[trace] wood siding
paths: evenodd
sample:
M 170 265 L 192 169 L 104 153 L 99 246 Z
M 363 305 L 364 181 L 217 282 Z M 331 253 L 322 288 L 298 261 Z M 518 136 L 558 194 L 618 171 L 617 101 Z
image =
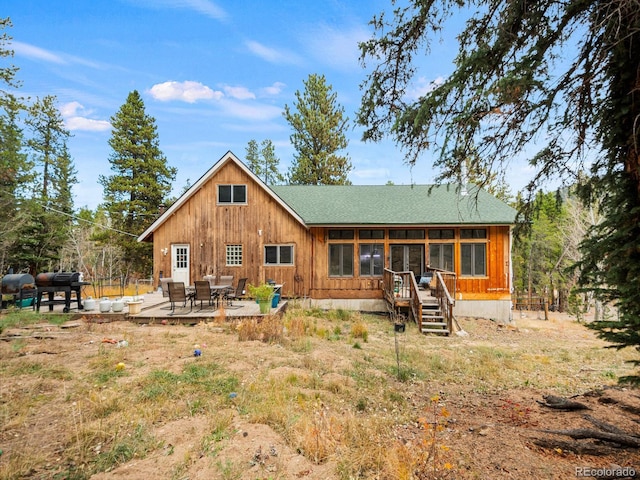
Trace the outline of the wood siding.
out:
M 389 240 L 389 228 L 385 228 L 385 238 L 377 240 L 358 240 L 358 229 L 354 228 L 354 240 L 328 240 L 328 232 L 332 228 L 312 228 L 310 231 L 313 237 L 313 279 L 310 293 L 312 298 L 330 299 L 361 298 L 382 298 L 382 277 L 360 276 L 358 270 L 358 245 L 366 243 L 380 243 L 384 245 L 384 268 L 390 268 L 390 250 L 392 245 L 423 245 L 425 254 L 425 267 L 428 262 L 429 240 L 413 240 L 409 239 Z M 433 243 L 453 243 L 455 272 L 458 277 L 455 295 L 456 299 L 476 299 L 489 300 L 510 298 L 509 265 L 510 253 L 509 226 L 476 226 L 472 228 L 487 228 L 487 238 L 476 240 L 460 240 L 459 228 L 455 228 L 455 239 L 431 241 Z M 461 260 L 460 243 L 486 243 L 487 275 L 482 277 L 462 277 L 460 268 Z M 330 243 L 352 243 L 354 247 L 354 273 L 353 277 L 333 278 L 328 276 L 329 262 L 329 247 Z
M 455 298 L 469 300 L 502 300 L 511 298 L 510 287 L 510 228 L 506 226 L 488 226 L 487 231 L 487 275 L 483 277 L 463 277 L 460 270 L 460 245 L 456 245 L 456 270 L 457 278 Z M 458 243 L 475 242 L 479 240 L 462 240 Z
M 247 277 L 249 283 L 255 284 L 270 279 L 283 284 L 283 296 L 302 296 L 308 294 L 308 288 L 305 284 L 311 277 L 311 263 L 309 253 L 311 241 L 306 228 L 280 205 L 258 184 L 241 169 L 230 162 L 221 168 L 219 172 L 196 192 L 160 226 L 154 232 L 154 278 L 157 284 L 161 272 L 164 277 L 171 277 L 171 255 L 162 254 L 164 248 L 171 250 L 171 244 L 186 244 L 190 246 L 190 284 L 206 275 L 234 275 L 234 283 L 240 278 Z M 294 266 L 264 266 L 264 245 L 294 245 Z M 246 185 L 247 204 L 217 205 L 217 186 L 221 185 Z M 242 245 L 242 265 L 226 266 L 226 245 Z

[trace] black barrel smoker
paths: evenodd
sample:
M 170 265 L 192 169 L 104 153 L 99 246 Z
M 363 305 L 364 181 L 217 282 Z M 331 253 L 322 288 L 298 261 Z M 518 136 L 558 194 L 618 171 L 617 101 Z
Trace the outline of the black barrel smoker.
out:
M 64 304 L 63 313 L 69 313 L 71 306 L 71 293 L 74 291 L 78 310 L 82 310 L 83 306 L 81 302 L 81 290 L 82 286 L 90 284 L 82 281 L 82 274 L 79 272 L 48 272 L 36 274 L 35 281 L 37 288 L 37 310 L 39 311 L 41 306 L 45 305 L 49 305 L 49 311 L 53 311 L 53 306 L 57 304 Z M 55 293 L 60 293 L 64 294 L 64 299 L 55 299 Z M 41 300 L 44 293 L 48 293 L 48 298 L 44 301 Z
M 33 276 L 29 274 L 9 274 L 2 277 L 1 292 L 2 296 L 9 296 L 13 297 L 12 300 L 2 300 L 2 308 L 6 307 L 11 301 L 17 307 L 21 308 L 25 306 L 33 305 L 35 309 L 35 298 L 37 293 L 35 281 Z

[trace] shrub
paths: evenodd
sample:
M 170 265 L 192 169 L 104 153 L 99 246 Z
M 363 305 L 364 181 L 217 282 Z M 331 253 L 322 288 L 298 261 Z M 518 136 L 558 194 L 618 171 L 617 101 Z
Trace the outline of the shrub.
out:
M 368 336 L 368 331 L 366 325 L 362 321 L 358 321 L 351 326 L 351 336 L 354 338 L 361 338 L 365 342 L 367 342 Z
M 237 327 L 239 341 L 245 341 L 258 340 L 267 343 L 277 343 L 281 342 L 284 336 L 284 326 L 280 318 L 276 316 L 267 316 L 259 320 L 257 319 L 243 320 Z

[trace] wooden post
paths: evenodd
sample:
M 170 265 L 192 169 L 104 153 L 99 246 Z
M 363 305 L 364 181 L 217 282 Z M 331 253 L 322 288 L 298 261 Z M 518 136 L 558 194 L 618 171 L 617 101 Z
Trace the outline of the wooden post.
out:
M 549 311 L 548 304 L 548 300 L 545 296 L 544 301 L 544 318 L 547 322 L 549 319 L 549 314 L 548 316 Z

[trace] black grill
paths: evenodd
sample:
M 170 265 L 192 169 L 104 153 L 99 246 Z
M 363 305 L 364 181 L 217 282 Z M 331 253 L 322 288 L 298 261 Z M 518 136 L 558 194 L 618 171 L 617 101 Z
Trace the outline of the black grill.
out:
M 82 286 L 90 284 L 82 281 L 82 275 L 78 272 L 48 272 L 35 275 L 35 281 L 37 288 L 37 310 L 39 311 L 41 306 L 49 306 L 49 311 L 52 311 L 55 304 L 64 304 L 63 312 L 68 313 L 71 307 L 71 293 L 75 292 L 78 310 L 82 310 L 83 306 L 81 302 L 81 292 Z M 64 300 L 55 300 L 55 293 L 64 293 Z M 44 293 L 48 293 L 48 299 L 44 301 L 41 300 Z
M 18 307 L 26 306 L 28 299 L 34 299 L 37 293 L 34 277 L 29 274 L 7 274 L 2 279 L 1 294 L 13 297 L 13 303 Z M 2 306 L 5 307 L 8 301 L 2 301 Z M 34 300 L 31 300 L 31 304 L 33 304 Z

